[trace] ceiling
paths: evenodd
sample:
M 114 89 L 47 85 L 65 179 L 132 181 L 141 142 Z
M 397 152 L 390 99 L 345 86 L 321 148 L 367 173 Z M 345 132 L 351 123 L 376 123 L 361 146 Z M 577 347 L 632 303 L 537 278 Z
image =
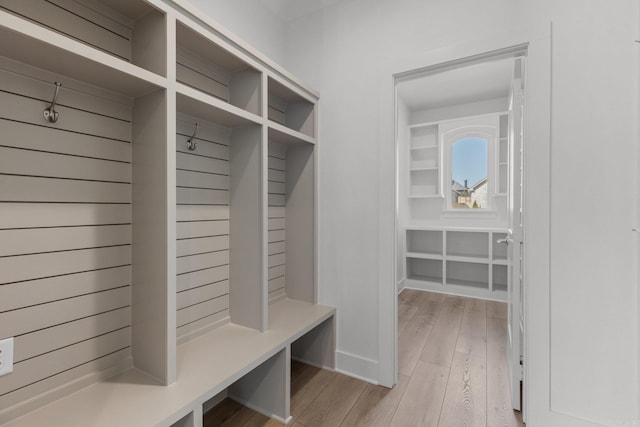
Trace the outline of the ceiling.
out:
M 398 84 L 398 95 L 406 103 L 410 110 L 417 111 L 485 100 L 508 97 L 513 70 L 514 62 L 511 58 L 498 61 L 489 62 L 446 71 L 417 78 Z
M 315 12 L 343 0 L 260 0 L 265 6 L 271 10 L 284 21 L 287 22 Z

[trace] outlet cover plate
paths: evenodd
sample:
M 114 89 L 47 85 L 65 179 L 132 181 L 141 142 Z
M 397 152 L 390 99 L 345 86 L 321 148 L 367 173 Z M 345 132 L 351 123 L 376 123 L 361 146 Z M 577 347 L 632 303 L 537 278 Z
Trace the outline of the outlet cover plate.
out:
M 0 340 L 0 376 L 4 376 L 13 372 L 13 368 L 14 338 L 12 337 L 6 339 Z

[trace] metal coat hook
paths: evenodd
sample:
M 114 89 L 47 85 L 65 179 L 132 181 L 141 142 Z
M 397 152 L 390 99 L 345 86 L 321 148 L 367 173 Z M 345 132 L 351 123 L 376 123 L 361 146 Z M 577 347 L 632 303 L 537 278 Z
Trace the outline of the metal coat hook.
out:
M 56 123 L 59 117 L 59 113 L 55 111 L 56 101 L 60 87 L 63 85 L 59 82 L 55 82 L 55 86 L 56 86 L 54 95 L 50 106 L 44 110 L 43 115 L 46 121 L 52 123 Z
M 196 136 L 199 124 L 195 122 L 195 128 L 193 133 L 191 137 L 187 139 L 186 146 L 189 150 L 193 151 L 196 149 L 197 145 L 194 139 Z

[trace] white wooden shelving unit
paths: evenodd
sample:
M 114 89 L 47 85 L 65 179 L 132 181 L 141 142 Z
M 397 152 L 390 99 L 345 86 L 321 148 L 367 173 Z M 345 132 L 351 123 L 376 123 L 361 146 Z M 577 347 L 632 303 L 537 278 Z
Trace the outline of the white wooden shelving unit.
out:
M 414 227 L 406 229 L 406 248 L 405 257 L 407 277 L 403 287 L 497 300 L 506 300 L 508 263 L 506 245 L 497 243 L 497 240 L 506 238 L 507 231 L 498 229 L 476 229 Z
M 409 198 L 425 198 L 442 197 L 442 187 L 441 154 L 437 124 L 410 126 L 409 165 Z
M 0 128 L 6 137 L 0 147 L 0 338 L 16 336 L 14 373 L 0 378 L 0 424 L 11 426 L 127 425 L 200 426 L 207 403 L 223 393 L 279 421 L 289 421 L 291 357 L 333 370 L 335 355 L 335 309 L 317 304 L 316 227 L 317 94 L 181 0 L 64 0 L 36 1 L 0 0 Z M 54 124 L 43 119 L 43 109 L 50 107 L 56 81 L 62 83 L 54 107 L 60 118 Z
M 506 114 L 501 114 L 499 120 L 499 128 L 498 153 L 498 171 L 496 191 L 496 195 L 499 196 L 506 197 L 509 190 L 508 188 L 509 168 L 509 147 L 508 122 L 509 116 Z

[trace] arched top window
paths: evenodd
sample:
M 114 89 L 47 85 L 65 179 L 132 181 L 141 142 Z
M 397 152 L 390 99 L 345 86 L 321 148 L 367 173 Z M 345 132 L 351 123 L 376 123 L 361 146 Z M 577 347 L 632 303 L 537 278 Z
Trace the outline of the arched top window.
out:
M 464 120 L 447 123 L 441 134 L 444 159 L 443 179 L 447 211 L 470 212 L 488 211 L 493 209 L 493 199 L 495 184 L 495 167 L 496 163 L 494 158 L 498 129 L 497 119 L 492 117 L 487 117 L 471 120 Z
M 451 144 L 451 181 L 452 191 L 456 194 L 452 194 L 452 208 L 461 209 L 484 209 L 488 208 L 488 193 L 486 190 L 488 183 L 488 148 L 489 144 L 487 139 L 482 137 L 462 137 Z

